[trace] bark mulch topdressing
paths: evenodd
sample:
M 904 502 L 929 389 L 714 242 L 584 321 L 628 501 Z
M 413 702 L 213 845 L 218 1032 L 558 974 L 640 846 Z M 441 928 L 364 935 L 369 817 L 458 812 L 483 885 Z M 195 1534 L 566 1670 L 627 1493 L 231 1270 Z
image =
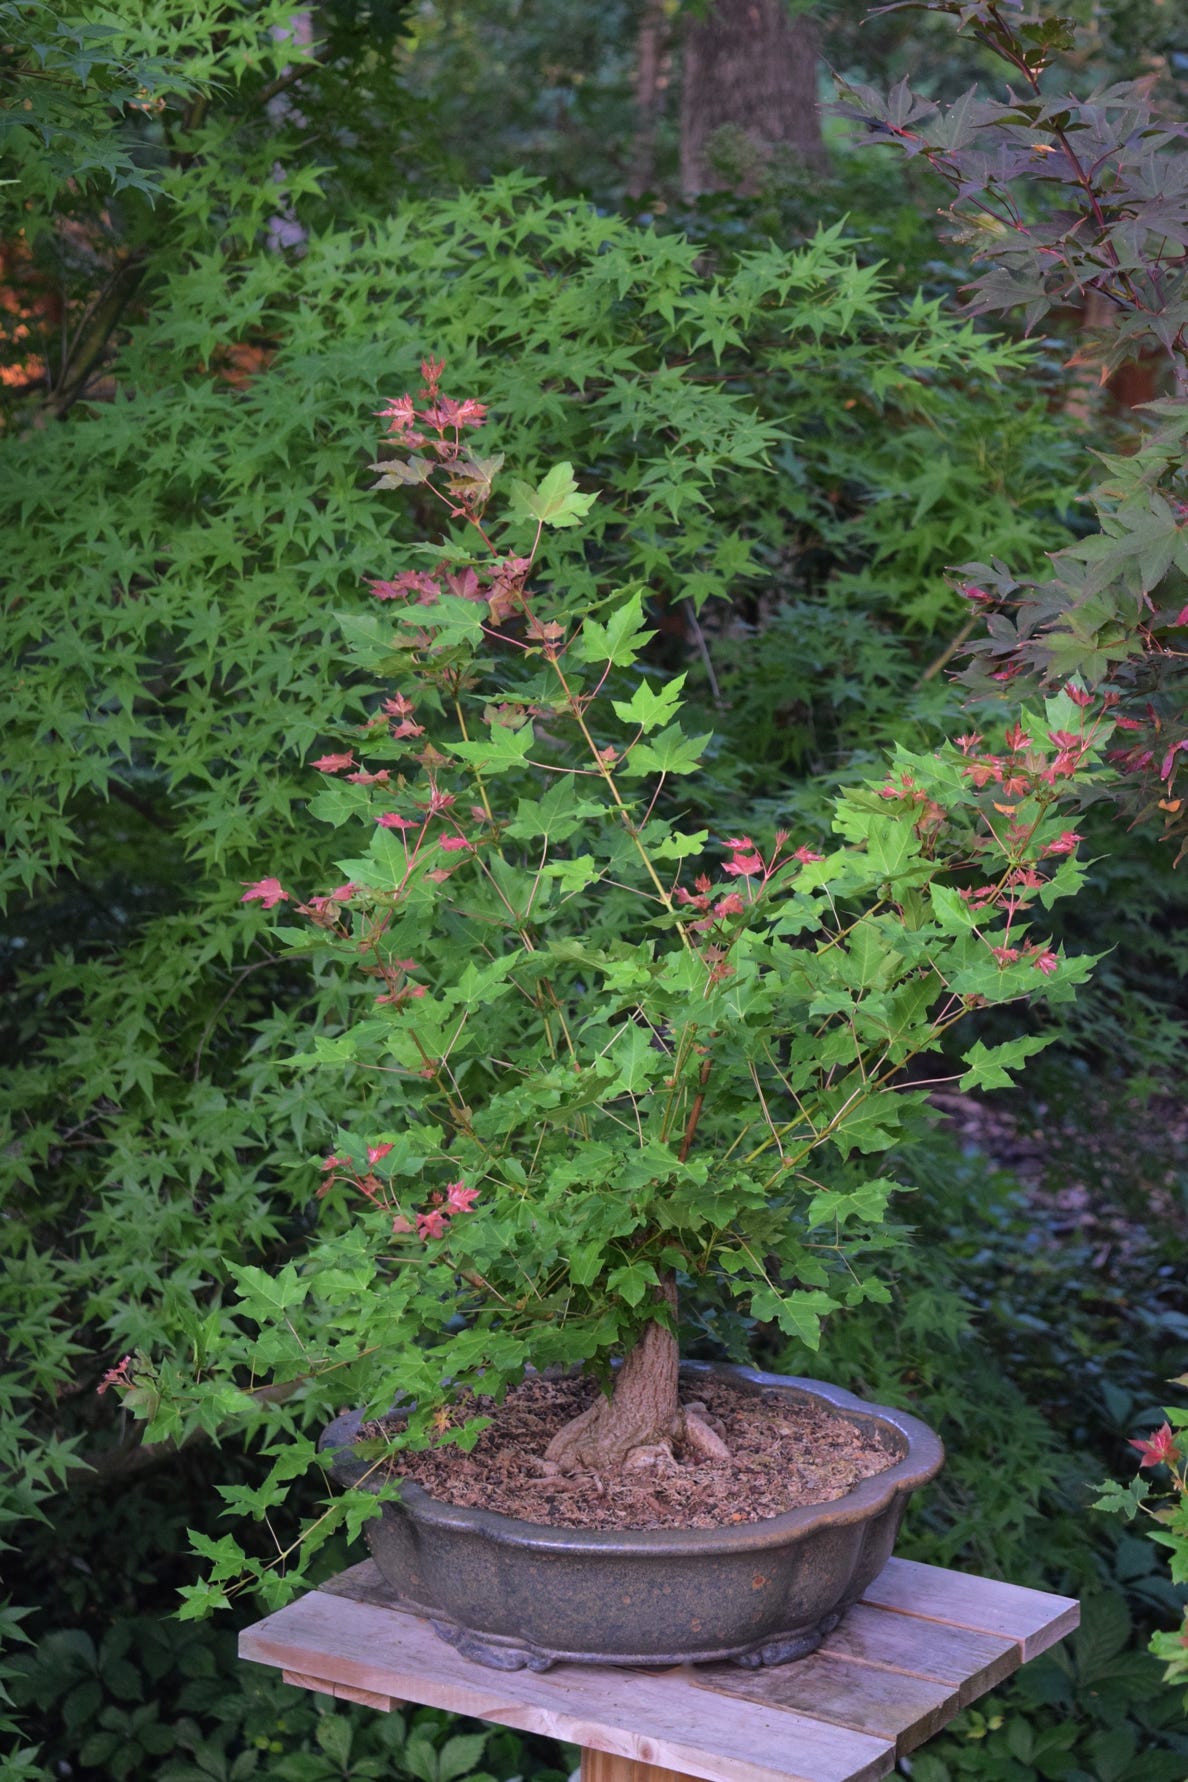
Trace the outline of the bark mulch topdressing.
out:
M 432 1497 L 457 1505 L 494 1511 L 529 1522 L 568 1528 L 609 1529 L 708 1529 L 760 1521 L 802 1506 L 838 1500 L 862 1480 L 886 1470 L 899 1457 L 870 1434 L 820 1405 L 738 1387 L 723 1381 L 701 1381 L 685 1396 L 704 1404 L 720 1425 L 732 1457 L 728 1464 L 683 1458 L 678 1448 L 675 1467 L 627 1469 L 560 1479 L 541 1477 L 539 1462 L 554 1432 L 591 1403 L 598 1388 L 594 1381 L 533 1378 L 510 1391 L 502 1405 L 480 1398 L 455 1407 L 456 1424 L 475 1414 L 493 1417 L 469 1454 L 453 1445 L 394 1456 L 393 1469 L 422 1487 Z M 379 1434 L 382 1426 L 371 1424 L 362 1433 Z

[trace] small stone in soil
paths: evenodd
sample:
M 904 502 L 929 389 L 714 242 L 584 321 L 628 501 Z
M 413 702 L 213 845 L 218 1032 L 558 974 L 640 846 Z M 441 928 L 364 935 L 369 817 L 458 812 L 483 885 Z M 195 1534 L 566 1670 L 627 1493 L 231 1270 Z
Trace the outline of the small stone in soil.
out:
M 479 1414 L 493 1418 L 468 1454 L 453 1445 L 393 1456 L 392 1471 L 420 1485 L 430 1496 L 460 1506 L 491 1510 L 530 1522 L 569 1528 L 624 1529 L 707 1529 L 761 1521 L 802 1506 L 835 1501 L 860 1482 L 887 1469 L 900 1457 L 876 1436 L 813 1401 L 796 1402 L 780 1394 L 750 1390 L 725 1381 L 697 1382 L 696 1396 L 721 1423 L 732 1458 L 726 1463 L 684 1458 L 678 1448 L 676 1469 L 619 1470 L 559 1479 L 540 1477 L 540 1459 L 555 1431 L 591 1403 L 598 1387 L 592 1380 L 531 1378 L 509 1391 L 502 1405 L 488 1398 L 471 1397 L 454 1407 L 456 1426 Z M 395 1434 L 400 1424 L 390 1421 L 366 1426 L 367 1435 Z

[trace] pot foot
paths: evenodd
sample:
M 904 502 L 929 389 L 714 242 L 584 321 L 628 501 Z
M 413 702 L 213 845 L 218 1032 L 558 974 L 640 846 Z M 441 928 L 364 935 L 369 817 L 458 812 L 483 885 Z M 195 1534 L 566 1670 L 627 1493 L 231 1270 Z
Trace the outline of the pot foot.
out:
M 545 1672 L 555 1663 L 552 1658 L 529 1647 L 484 1636 L 449 1623 L 431 1620 L 430 1624 L 435 1635 L 458 1651 L 460 1655 L 487 1668 L 507 1672 L 525 1669 L 535 1672 Z
M 785 1664 L 807 1656 L 817 1649 L 823 1640 L 841 1620 L 841 1611 L 824 1616 L 815 1626 L 799 1633 L 769 1642 L 753 1651 L 735 1656 L 730 1662 L 741 1668 L 754 1669 Z

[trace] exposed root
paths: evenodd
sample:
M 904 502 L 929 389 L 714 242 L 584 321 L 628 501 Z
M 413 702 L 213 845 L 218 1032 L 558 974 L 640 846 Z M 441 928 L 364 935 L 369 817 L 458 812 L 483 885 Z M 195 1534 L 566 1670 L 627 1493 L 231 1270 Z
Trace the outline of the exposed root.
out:
M 593 1464 L 586 1459 L 587 1452 L 598 1449 L 597 1429 L 600 1411 L 604 1410 L 604 1401 L 599 1399 L 587 1409 L 562 1427 L 551 1440 L 544 1454 L 544 1466 L 554 1471 L 570 1474 L 584 1470 Z
M 731 1458 L 720 1427 L 700 1400 L 681 1407 L 678 1396 L 679 1359 L 675 1334 L 676 1290 L 674 1277 L 664 1279 L 657 1299 L 666 1316 L 645 1324 L 618 1370 L 610 1398 L 599 1395 L 592 1405 L 557 1431 L 546 1450 L 543 1461 L 565 1475 L 588 1472 L 607 1474 L 622 1468 L 672 1470 L 679 1466 L 677 1452 L 683 1450 L 693 1462 L 725 1463 Z
M 546 1449 L 544 1459 L 566 1474 L 588 1471 L 607 1472 L 629 1464 L 635 1453 L 654 1447 L 664 1436 L 652 1421 L 643 1426 L 624 1418 L 612 1401 L 600 1397 L 593 1405 L 559 1430 Z
M 543 1476 L 603 1473 L 621 1468 L 628 1471 L 649 1468 L 671 1471 L 679 1467 L 676 1450 L 683 1449 L 693 1462 L 728 1463 L 731 1451 L 721 1436 L 721 1427 L 699 1401 L 683 1407 L 666 1425 L 643 1428 L 626 1425 L 620 1414 L 616 1417 L 613 1402 L 601 1399 L 558 1431 L 550 1443 L 540 1467 Z
M 552 1488 L 558 1490 L 582 1490 L 594 1497 L 605 1496 L 605 1485 L 598 1473 L 590 1470 L 566 1472 L 555 1463 L 546 1459 L 539 1459 L 532 1463 L 532 1469 L 540 1479 L 547 1480 Z
M 682 1437 L 685 1447 L 699 1459 L 720 1462 L 730 1461 L 730 1451 L 721 1434 L 712 1424 L 718 1420 L 709 1420 L 705 1412 L 705 1407 L 691 1405 L 684 1408 Z
M 672 1449 L 666 1441 L 639 1445 L 631 1450 L 622 1462 L 623 1470 L 630 1471 L 649 1469 L 660 1471 L 673 1471 L 677 1469 L 677 1463 Z

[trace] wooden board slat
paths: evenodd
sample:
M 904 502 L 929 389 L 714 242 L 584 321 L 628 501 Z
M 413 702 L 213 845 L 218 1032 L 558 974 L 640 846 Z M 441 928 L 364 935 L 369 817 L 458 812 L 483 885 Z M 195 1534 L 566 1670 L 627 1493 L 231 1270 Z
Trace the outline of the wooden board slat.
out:
M 715 1693 L 766 1704 L 782 1710 L 790 1709 L 893 1742 L 899 1754 L 933 1735 L 956 1711 L 955 1694 L 949 1685 L 887 1668 L 858 1666 L 823 1650 L 788 1665 L 749 1671 L 715 1665 L 712 1675 L 697 1674 L 697 1686 Z
M 386 1712 L 404 1705 L 403 1701 L 395 1699 L 387 1695 L 353 1688 L 347 1685 L 333 1683 L 323 1678 L 300 1673 L 286 1669 L 282 1671 L 283 1681 L 295 1687 L 311 1690 Z
M 823 1649 L 833 1656 L 868 1665 L 889 1668 L 946 1684 L 958 1693 L 958 1708 L 1004 1681 L 1022 1662 L 1016 1640 L 913 1617 L 909 1620 L 892 1611 L 859 1603 L 847 1612 L 838 1628 L 826 1639 Z
M 1042 1652 L 1079 1626 L 1079 1604 L 1074 1600 L 998 1581 L 957 1573 L 934 1566 L 893 1558 L 864 1594 L 863 1602 L 913 1616 L 1018 1641 L 1023 1663 Z
M 389 1700 L 402 1698 L 566 1741 L 709 1782 L 876 1782 L 894 1767 L 893 1742 L 783 1708 L 718 1695 L 694 1686 L 684 1668 L 662 1674 L 566 1664 L 544 1674 L 491 1672 L 463 1658 L 436 1638 L 427 1622 L 376 1603 L 317 1589 L 240 1634 L 240 1656 L 298 1675 Z M 372 1588 L 366 1577 L 354 1585 Z
M 696 1668 L 691 1675 L 698 1686 L 724 1694 L 793 1709 L 895 1741 L 900 1757 L 934 1735 L 958 1710 L 1012 1673 L 1020 1663 L 1019 1643 L 859 1604 L 852 1608 L 816 1654 L 790 1665 L 760 1670 L 744 1670 L 724 1664 Z

